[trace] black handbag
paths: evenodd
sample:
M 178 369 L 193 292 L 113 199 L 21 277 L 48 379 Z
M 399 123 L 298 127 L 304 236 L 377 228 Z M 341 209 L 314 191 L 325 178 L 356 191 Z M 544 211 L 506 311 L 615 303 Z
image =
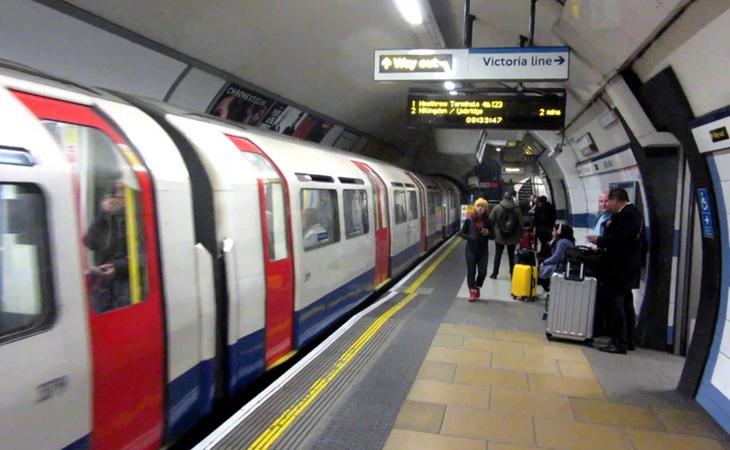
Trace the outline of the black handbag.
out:
M 576 246 L 566 250 L 566 254 L 565 258 L 567 262 L 577 267 L 579 266 L 583 266 L 585 275 L 592 276 L 597 276 L 600 266 L 602 257 L 604 252 L 587 246 Z

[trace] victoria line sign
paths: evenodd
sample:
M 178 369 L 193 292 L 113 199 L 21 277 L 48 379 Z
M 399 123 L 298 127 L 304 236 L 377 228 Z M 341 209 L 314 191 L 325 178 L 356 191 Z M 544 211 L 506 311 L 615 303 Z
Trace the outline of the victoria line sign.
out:
M 374 56 L 374 80 L 379 81 L 446 80 L 501 80 L 560 81 L 568 79 L 570 55 L 570 49 L 566 47 L 537 47 L 509 48 L 431 49 L 405 50 L 376 50 Z

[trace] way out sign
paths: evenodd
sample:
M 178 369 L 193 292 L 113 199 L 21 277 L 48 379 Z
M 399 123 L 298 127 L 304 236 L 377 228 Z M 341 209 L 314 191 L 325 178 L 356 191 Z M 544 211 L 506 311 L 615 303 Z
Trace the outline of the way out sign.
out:
M 443 80 L 495 80 L 534 81 L 559 81 L 568 80 L 570 51 L 569 47 L 537 47 L 515 48 L 504 48 L 436 49 L 403 50 L 379 50 L 375 52 L 375 64 L 374 79 L 378 81 Z

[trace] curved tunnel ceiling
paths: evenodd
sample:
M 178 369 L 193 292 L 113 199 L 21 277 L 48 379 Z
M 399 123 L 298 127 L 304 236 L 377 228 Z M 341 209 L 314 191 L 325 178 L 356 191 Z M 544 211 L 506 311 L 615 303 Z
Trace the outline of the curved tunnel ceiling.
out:
M 372 52 L 377 49 L 438 47 L 440 39 L 429 39 L 422 29 L 415 29 L 402 21 L 392 1 L 362 2 L 321 0 L 250 2 L 223 0 L 212 3 L 189 0 L 127 0 L 123 2 L 107 0 L 69 0 L 66 2 L 203 62 L 219 68 L 253 84 L 376 137 L 399 148 L 410 149 L 421 146 L 432 137 L 429 131 L 407 129 L 404 107 L 410 83 L 381 83 L 373 81 Z M 568 45 L 573 49 L 569 81 L 565 83 L 539 83 L 538 86 L 565 86 L 569 92 L 567 122 L 576 116 L 609 78 L 643 48 L 688 0 L 617 0 L 609 2 L 597 0 L 543 0 L 536 3 L 535 45 Z M 531 0 L 471 0 L 471 11 L 476 17 L 473 36 L 473 47 L 518 46 L 519 34 L 527 34 Z M 463 40 L 463 0 L 431 0 L 431 9 L 447 47 L 461 47 Z M 451 153 L 469 153 L 463 149 L 455 151 L 448 138 L 434 139 L 436 150 Z M 472 84 L 477 87 L 497 85 L 483 82 Z

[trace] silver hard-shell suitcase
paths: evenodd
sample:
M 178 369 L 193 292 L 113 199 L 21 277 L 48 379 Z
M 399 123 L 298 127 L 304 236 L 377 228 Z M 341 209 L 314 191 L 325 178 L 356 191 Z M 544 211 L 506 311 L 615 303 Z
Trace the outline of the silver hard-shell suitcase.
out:
M 560 338 L 584 341 L 593 338 L 593 332 L 597 282 L 596 277 L 583 277 L 583 268 L 581 263 L 578 279 L 566 278 L 565 274 L 552 274 L 550 285 L 550 298 L 547 316 L 546 335 L 547 339 Z M 568 264 L 566 274 L 571 273 L 569 262 Z

